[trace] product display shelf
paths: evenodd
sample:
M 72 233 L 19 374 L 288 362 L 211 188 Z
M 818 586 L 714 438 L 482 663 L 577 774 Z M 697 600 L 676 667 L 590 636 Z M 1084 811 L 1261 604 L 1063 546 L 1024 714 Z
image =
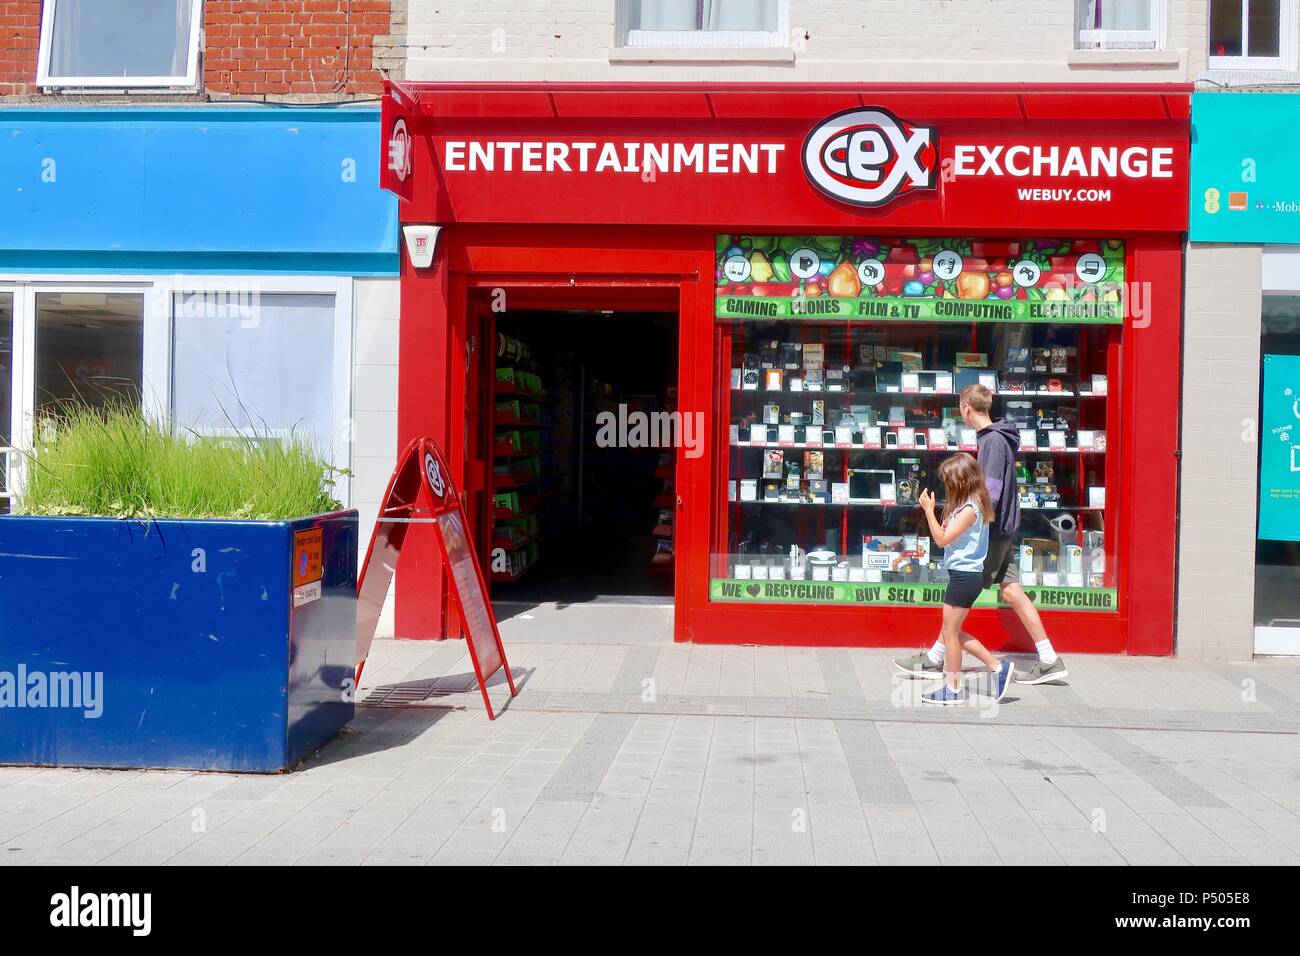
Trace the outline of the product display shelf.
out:
M 510 428 L 518 430 L 544 430 L 550 427 L 549 423 L 534 419 L 500 414 L 495 414 L 493 421 L 494 428 Z
M 850 499 L 846 501 L 829 501 L 778 499 L 756 498 L 758 499 L 736 499 L 728 502 L 733 505 L 791 507 L 832 508 L 846 507 L 857 508 L 875 508 L 911 510 L 920 507 L 914 502 L 884 502 L 865 499 Z M 1041 512 L 1046 514 L 1057 513 L 1103 513 L 1105 508 L 1082 505 L 1064 505 L 1056 507 L 1049 507 L 1022 504 L 1020 506 L 1021 511 Z
M 513 474 L 503 475 L 494 473 L 493 478 L 494 490 L 511 490 L 541 486 L 543 478 L 522 474 Z
M 871 446 L 859 444 L 792 442 L 769 441 L 765 442 L 736 440 L 730 444 L 736 448 L 781 448 L 838 451 L 909 454 L 927 452 L 951 454 L 960 451 L 974 453 L 975 449 L 968 446 L 953 445 L 941 446 L 934 445 L 904 446 L 875 445 Z M 1021 446 L 1020 454 L 1069 455 L 1105 455 L 1106 449 L 1069 447 L 1059 448 Z
M 511 384 L 498 381 L 495 385 L 494 395 L 499 398 L 516 398 L 532 402 L 549 404 L 553 401 L 547 393 L 521 389 Z
M 664 528 L 658 524 L 652 534 L 655 546 L 655 551 L 650 560 L 650 570 L 655 573 L 671 573 L 674 565 L 673 552 L 673 531 L 671 526 Z
M 494 447 L 493 458 L 530 458 L 537 457 L 545 451 L 545 448 L 534 448 L 520 449 L 514 448 L 508 445 L 499 444 Z
M 537 564 L 537 559 L 527 561 L 519 568 L 510 572 L 492 572 L 491 577 L 491 581 L 495 583 L 512 583 L 517 581 Z
M 515 582 L 541 559 L 541 523 L 544 519 L 546 474 L 543 460 L 550 448 L 548 410 L 553 404 L 527 355 L 523 354 L 511 364 L 498 366 L 495 373 L 492 453 L 491 494 L 493 523 L 490 542 L 491 566 L 498 569 L 502 555 L 508 564 L 509 570 L 493 570 L 490 576 L 492 583 Z M 497 471 L 497 466 L 507 467 L 504 473 Z
M 672 573 L 674 561 L 676 501 L 676 456 L 672 451 L 661 454 L 654 473 L 655 478 L 662 482 L 659 493 L 653 500 L 653 507 L 657 509 L 657 519 L 652 531 L 654 551 L 650 561 L 650 571 L 657 573 Z M 663 409 L 671 414 L 677 407 L 677 388 L 668 388 Z
M 715 548 L 714 574 L 726 575 L 733 563 L 725 556 L 753 534 L 757 543 L 827 547 L 841 555 L 856 553 L 852 544 L 864 534 L 923 534 L 914 503 L 891 504 L 871 499 L 830 500 L 830 487 L 872 468 L 892 470 L 933 488 L 942 459 L 959 452 L 976 453 L 974 440 L 931 444 L 929 433 L 955 414 L 961 391 L 942 382 L 936 389 L 924 378 L 934 370 L 942 378 L 976 366 L 953 366 L 953 352 L 985 353 L 981 379 L 998 398 L 994 418 L 1007 417 L 1036 434 L 1018 448 L 1017 457 L 1029 467 L 1030 483 L 1020 485 L 1023 537 L 1037 541 L 1056 535 L 1066 547 L 1057 524 L 1065 521 L 1074 544 L 1099 539 L 1106 526 L 1104 487 L 1115 468 L 1106 430 L 1112 404 L 1107 386 L 1115 377 L 1113 338 L 1110 330 L 1081 329 L 1068 351 L 1064 373 L 1011 364 L 1005 339 L 993 349 L 976 344 L 975 336 L 986 334 L 972 325 L 968 343 L 943 342 L 944 331 L 901 325 L 880 329 L 850 328 L 836 340 L 837 329 L 810 323 L 797 326 L 802 343 L 821 342 L 827 368 L 844 368 L 844 382 L 807 388 L 802 383 L 808 369 L 763 365 L 763 349 L 788 333 L 770 333 L 762 322 L 719 327 L 719 394 L 732 429 L 722 491 L 728 515 Z M 776 449 L 797 455 L 821 451 L 818 496 L 809 501 L 807 474 L 793 468 L 801 483 L 799 497 L 773 497 L 764 484 L 783 479 L 765 473 L 763 455 Z M 923 364 L 921 388 L 910 382 L 878 386 L 868 365 L 860 361 L 860 346 L 892 348 L 904 340 Z M 852 404 L 858 423 L 849 442 L 826 440 Z M 899 406 L 934 419 L 914 425 L 885 415 Z M 747 440 L 752 426 L 771 426 L 768 440 Z M 1011 343 L 1024 355 L 1040 348 L 1022 339 Z M 806 427 L 824 432 L 822 440 L 807 440 Z M 1114 569 L 1106 566 L 1105 586 L 1114 586 Z M 1049 477 L 1032 479 L 1041 466 Z M 1094 488 L 1104 500 L 1090 501 Z M 751 485 L 742 496 L 739 485 Z
M 529 517 L 539 513 L 539 508 L 536 503 L 522 505 L 517 509 L 512 509 L 505 507 L 495 507 L 493 513 L 493 517 L 495 521 L 507 521 L 513 519 L 519 519 Z
M 507 551 L 517 550 L 526 546 L 531 542 L 538 540 L 540 534 L 535 532 L 523 535 L 520 539 L 513 540 L 499 535 L 495 536 L 492 542 L 493 549 L 501 548 Z
M 737 387 L 730 390 L 735 394 L 760 396 L 767 395 L 806 395 L 814 397 L 846 397 L 865 396 L 915 399 L 920 398 L 940 398 L 957 399 L 960 393 L 954 392 L 885 390 L 873 389 L 773 389 Z M 1106 392 L 999 389 L 994 392 L 1000 397 L 1018 397 L 1052 399 L 1079 398 L 1107 398 Z

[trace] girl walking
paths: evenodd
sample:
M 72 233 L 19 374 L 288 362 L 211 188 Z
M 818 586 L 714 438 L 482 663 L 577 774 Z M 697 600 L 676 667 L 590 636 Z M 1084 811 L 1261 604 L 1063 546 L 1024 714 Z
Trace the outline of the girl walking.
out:
M 944 566 L 950 576 L 944 601 L 941 635 L 945 648 L 943 683 L 936 689 L 923 695 L 923 701 L 930 704 L 951 705 L 965 703 L 968 698 L 961 681 L 962 650 L 968 651 L 989 669 L 992 676 L 992 697 L 1001 700 L 1012 680 L 1014 668 L 1010 661 L 999 661 L 981 642 L 961 630 L 967 614 L 983 588 L 983 568 L 989 545 L 989 524 L 995 517 L 980 465 L 970 454 L 958 453 L 944 461 L 937 471 L 945 487 L 946 501 L 940 517 L 935 515 L 936 501 L 932 491 L 926 490 L 920 496 L 919 503 L 926 515 L 932 540 L 944 549 Z

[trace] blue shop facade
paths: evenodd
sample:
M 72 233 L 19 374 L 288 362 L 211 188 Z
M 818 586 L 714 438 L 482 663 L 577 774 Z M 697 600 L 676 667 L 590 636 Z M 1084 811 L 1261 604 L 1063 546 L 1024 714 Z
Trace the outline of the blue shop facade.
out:
M 65 401 L 131 401 L 184 427 L 215 434 L 252 428 L 269 435 L 306 430 L 339 469 L 374 475 L 382 483 L 395 441 L 398 230 L 396 199 L 378 188 L 379 110 L 355 106 L 305 107 L 198 106 L 189 107 L 59 108 L 0 108 L 0 383 L 0 512 L 21 492 L 21 448 L 30 447 L 42 413 Z M 342 477 L 336 495 L 347 505 L 358 504 L 354 478 Z

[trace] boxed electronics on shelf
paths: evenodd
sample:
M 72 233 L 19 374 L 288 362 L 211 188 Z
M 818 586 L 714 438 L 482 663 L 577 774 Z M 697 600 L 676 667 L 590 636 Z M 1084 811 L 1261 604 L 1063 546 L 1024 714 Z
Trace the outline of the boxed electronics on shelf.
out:
M 941 239 L 745 235 L 718 237 L 716 309 L 730 347 L 726 547 L 716 555 L 717 583 L 767 581 L 929 585 L 945 583 L 941 549 L 932 546 L 917 504 L 923 489 L 943 495 L 936 468 L 951 453 L 977 453 L 979 435 L 961 416 L 960 395 L 971 385 L 985 386 L 993 397 L 992 416 L 1010 421 L 1018 435 L 1016 498 L 1022 513 L 1013 548 L 1022 586 L 1054 589 L 1083 607 L 1105 609 L 1115 604 L 1117 568 L 1105 560 L 1109 364 L 1121 330 L 1125 248 L 1121 240 Z M 942 593 L 935 588 L 920 592 L 858 589 L 836 592 L 836 600 L 857 604 L 937 603 Z M 783 599 L 785 592 L 747 587 L 716 592 L 740 603 Z M 765 308 L 764 318 L 752 318 L 756 302 Z M 992 587 L 981 603 L 997 603 Z

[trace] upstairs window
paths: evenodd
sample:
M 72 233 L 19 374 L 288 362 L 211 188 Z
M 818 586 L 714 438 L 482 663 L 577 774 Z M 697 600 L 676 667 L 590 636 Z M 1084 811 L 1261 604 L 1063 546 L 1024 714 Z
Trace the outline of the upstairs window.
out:
M 788 41 L 788 0 L 620 0 L 619 11 L 623 46 L 635 48 L 656 47 L 747 48 L 758 47 L 785 47 Z
M 1165 0 L 1076 0 L 1077 45 L 1079 49 L 1162 49 L 1166 16 Z
M 198 66 L 202 13 L 201 0 L 45 0 L 42 22 L 38 68 L 38 86 L 75 89 L 186 89 L 198 86 Z
M 1209 66 L 1214 69 L 1287 70 L 1295 69 L 1295 31 L 1296 3 L 1282 0 L 1209 0 Z

